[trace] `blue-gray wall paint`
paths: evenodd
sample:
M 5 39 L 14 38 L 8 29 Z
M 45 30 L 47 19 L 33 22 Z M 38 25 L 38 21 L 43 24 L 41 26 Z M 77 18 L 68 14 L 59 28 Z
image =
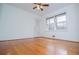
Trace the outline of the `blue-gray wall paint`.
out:
M 53 12 L 52 10 L 52 12 L 47 14 L 48 15 L 43 16 L 42 20 L 40 22 L 40 28 L 41 26 L 40 30 L 41 28 L 40 32 L 41 34 L 40 35 L 48 37 L 51 37 L 52 39 L 52 35 L 53 35 L 57 36 L 55 38 L 67 40 L 74 41 L 79 41 L 79 5 L 78 7 L 79 3 L 78 5 L 76 4 L 72 5 L 70 5 L 61 9 L 57 10 Z M 50 31 L 49 32 L 48 27 L 46 23 L 46 18 L 49 17 L 59 14 L 63 13 L 64 12 L 68 13 L 67 14 L 67 29 L 65 30 L 58 30 Z
M 36 33 L 35 29 L 36 31 L 35 26 L 35 20 L 37 20 L 38 16 L 23 10 L 13 6 L 11 6 L 7 4 L 2 4 L 0 12 L 1 12 L 0 15 L 1 15 L 0 24 L 0 40 L 4 40 L 15 39 L 24 38 L 35 37 L 36 35 L 36 34 L 35 31 Z

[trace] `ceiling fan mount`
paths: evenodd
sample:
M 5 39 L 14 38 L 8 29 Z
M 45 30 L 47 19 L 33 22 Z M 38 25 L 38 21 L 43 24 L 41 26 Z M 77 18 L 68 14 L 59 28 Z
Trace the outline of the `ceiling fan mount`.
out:
M 33 9 L 37 9 L 43 11 L 44 9 L 44 7 L 48 7 L 49 5 L 50 4 L 42 3 L 33 3 Z

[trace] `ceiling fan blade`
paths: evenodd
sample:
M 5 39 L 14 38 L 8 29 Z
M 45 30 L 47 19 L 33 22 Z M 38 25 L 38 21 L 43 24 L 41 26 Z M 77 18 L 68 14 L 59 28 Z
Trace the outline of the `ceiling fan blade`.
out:
M 44 4 L 41 6 L 49 6 L 49 4 Z
M 36 7 L 32 8 L 34 9 L 38 8 Z
M 38 3 L 34 3 L 32 4 L 36 4 Z
M 41 3 L 33 3 L 36 5 L 41 5 Z

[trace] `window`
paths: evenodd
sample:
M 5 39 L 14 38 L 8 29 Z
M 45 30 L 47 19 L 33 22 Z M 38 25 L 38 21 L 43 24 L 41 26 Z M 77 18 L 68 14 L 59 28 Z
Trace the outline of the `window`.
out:
M 55 21 L 54 23 L 54 17 L 47 19 L 47 23 L 49 27 L 49 30 L 54 30 L 54 25 Z
M 47 19 L 47 23 L 49 27 L 49 30 L 54 30 L 55 28 L 58 29 L 66 29 L 66 13 L 62 13 L 62 14 L 57 15 L 53 17 L 51 17 Z
M 65 29 L 66 27 L 66 14 L 62 14 L 57 16 L 56 17 L 56 23 L 57 21 L 56 25 L 57 29 Z

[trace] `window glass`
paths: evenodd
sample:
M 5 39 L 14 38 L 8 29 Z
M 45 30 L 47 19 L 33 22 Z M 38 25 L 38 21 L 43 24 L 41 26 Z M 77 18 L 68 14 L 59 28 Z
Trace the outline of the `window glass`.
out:
M 50 24 L 54 23 L 54 18 L 51 18 L 50 20 Z
M 48 23 L 46 24 L 50 24 L 49 20 L 50 22 L 49 18 L 46 22 Z
M 57 22 L 56 23 L 57 29 L 65 29 L 66 27 L 66 14 L 62 14 L 62 15 L 57 16 L 56 19 Z
M 55 21 L 54 23 L 54 17 L 47 19 L 47 23 L 49 28 L 49 30 L 53 30 L 54 29 L 54 25 Z
M 62 15 L 55 17 L 57 18 L 57 22 L 65 22 L 66 20 L 66 15 Z

